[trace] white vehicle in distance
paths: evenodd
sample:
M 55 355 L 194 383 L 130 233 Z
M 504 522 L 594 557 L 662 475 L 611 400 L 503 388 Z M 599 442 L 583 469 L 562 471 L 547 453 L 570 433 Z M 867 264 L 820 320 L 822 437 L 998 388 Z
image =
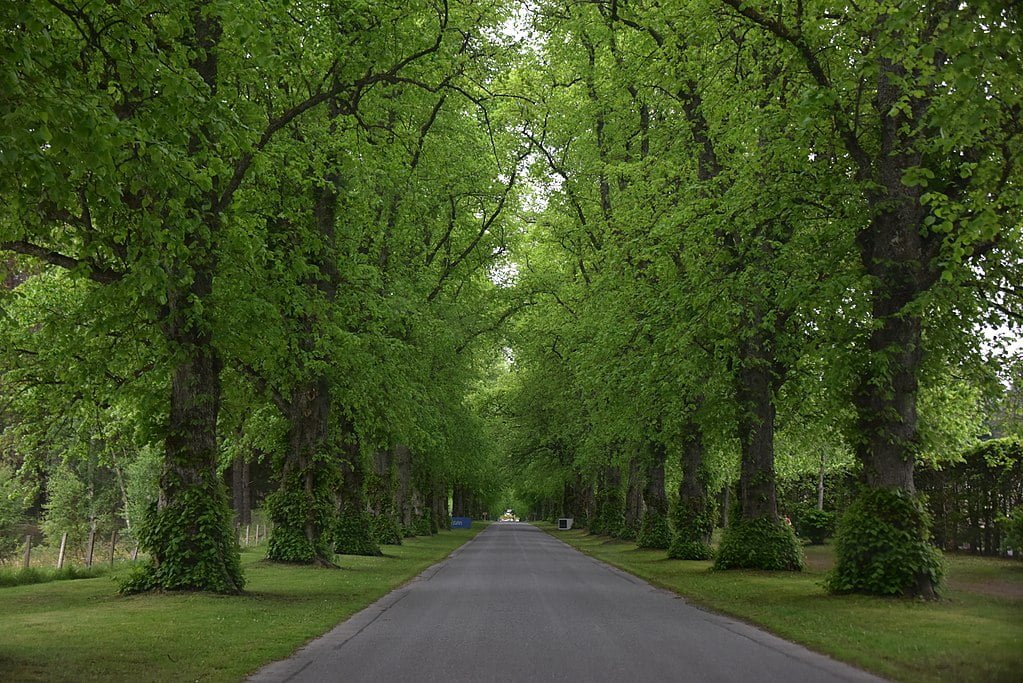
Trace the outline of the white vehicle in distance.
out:
M 519 522 L 519 517 L 513 513 L 513 510 L 509 509 L 505 513 L 500 516 L 499 521 L 504 522 Z

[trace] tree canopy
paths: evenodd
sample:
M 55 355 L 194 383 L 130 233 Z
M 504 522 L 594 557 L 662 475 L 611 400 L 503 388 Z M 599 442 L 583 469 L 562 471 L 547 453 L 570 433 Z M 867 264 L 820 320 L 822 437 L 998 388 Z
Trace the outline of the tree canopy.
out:
M 0 252 L 6 282 L 0 293 L 0 478 L 13 499 L 31 498 L 53 532 L 126 526 L 150 559 L 125 589 L 243 589 L 225 474 L 258 462 L 269 471 L 263 507 L 271 524 L 269 560 L 336 566 L 337 553 L 379 553 L 379 545 L 448 525 L 450 516 L 522 506 L 692 559 L 710 557 L 714 525 L 725 525 L 716 566 L 800 570 L 803 556 L 791 523 L 793 481 L 811 481 L 818 508 L 848 509 L 833 590 L 931 595 L 941 577 L 914 471 L 955 461 L 984 438 L 1015 430 L 1013 368 L 989 337 L 1018 331 L 1023 217 L 1023 50 L 1017 6 L 996 1 L 843 4 L 823 0 L 765 3 L 734 0 L 481 2 L 425 0 L 401 4 L 284 1 L 78 4 L 56 1 L 4 5 L 0 49 Z M 875 520 L 905 567 L 876 581 L 875 554 L 851 526 Z M 825 481 L 861 480 L 863 491 L 837 504 Z

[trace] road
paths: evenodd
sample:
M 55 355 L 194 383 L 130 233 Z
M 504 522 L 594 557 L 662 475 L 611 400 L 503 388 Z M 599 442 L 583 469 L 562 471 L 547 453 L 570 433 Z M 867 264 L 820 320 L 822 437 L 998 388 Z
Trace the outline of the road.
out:
M 285 660 L 262 669 L 249 680 L 260 683 L 344 681 L 352 682 L 433 681 L 723 681 L 785 682 L 876 681 L 880 679 L 739 622 L 695 608 L 674 595 L 588 557 L 529 524 L 497 523 L 403 588 L 398 589 Z

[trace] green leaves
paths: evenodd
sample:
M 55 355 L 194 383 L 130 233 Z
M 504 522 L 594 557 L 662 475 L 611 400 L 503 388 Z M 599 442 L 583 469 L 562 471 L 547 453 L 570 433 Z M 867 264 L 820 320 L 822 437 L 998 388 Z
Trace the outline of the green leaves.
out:
M 840 521 L 835 541 L 837 565 L 828 578 L 828 588 L 836 593 L 860 592 L 880 595 L 934 597 L 932 587 L 938 586 L 944 572 L 940 552 L 930 544 L 930 517 L 917 497 L 904 491 L 893 489 L 872 489 L 863 491 Z

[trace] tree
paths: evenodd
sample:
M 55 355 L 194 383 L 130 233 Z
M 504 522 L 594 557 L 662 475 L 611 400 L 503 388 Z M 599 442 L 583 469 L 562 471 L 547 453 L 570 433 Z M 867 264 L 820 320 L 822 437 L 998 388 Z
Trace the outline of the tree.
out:
M 853 400 L 858 414 L 854 443 L 869 488 L 860 502 L 861 514 L 881 513 L 892 496 L 914 496 L 913 468 L 918 439 L 917 394 L 925 345 L 923 313 L 951 282 L 968 282 L 977 277 L 1003 248 L 1013 249 L 1012 216 L 1018 213 L 1019 107 L 1020 58 L 1017 10 L 981 2 L 962 5 L 938 2 L 894 8 L 875 2 L 852 15 L 831 16 L 825 7 L 789 6 L 768 15 L 757 4 L 723 0 L 735 13 L 797 55 L 809 78 L 801 108 L 830 122 L 841 154 L 834 165 L 860 184 L 868 219 L 856 232 L 860 262 L 865 278 L 870 320 L 857 361 L 858 381 Z M 935 555 L 926 551 L 927 531 L 919 514 L 894 521 L 887 534 L 917 558 L 903 570 L 900 591 L 932 596 L 939 574 Z M 871 562 L 840 554 L 834 588 L 870 591 Z

